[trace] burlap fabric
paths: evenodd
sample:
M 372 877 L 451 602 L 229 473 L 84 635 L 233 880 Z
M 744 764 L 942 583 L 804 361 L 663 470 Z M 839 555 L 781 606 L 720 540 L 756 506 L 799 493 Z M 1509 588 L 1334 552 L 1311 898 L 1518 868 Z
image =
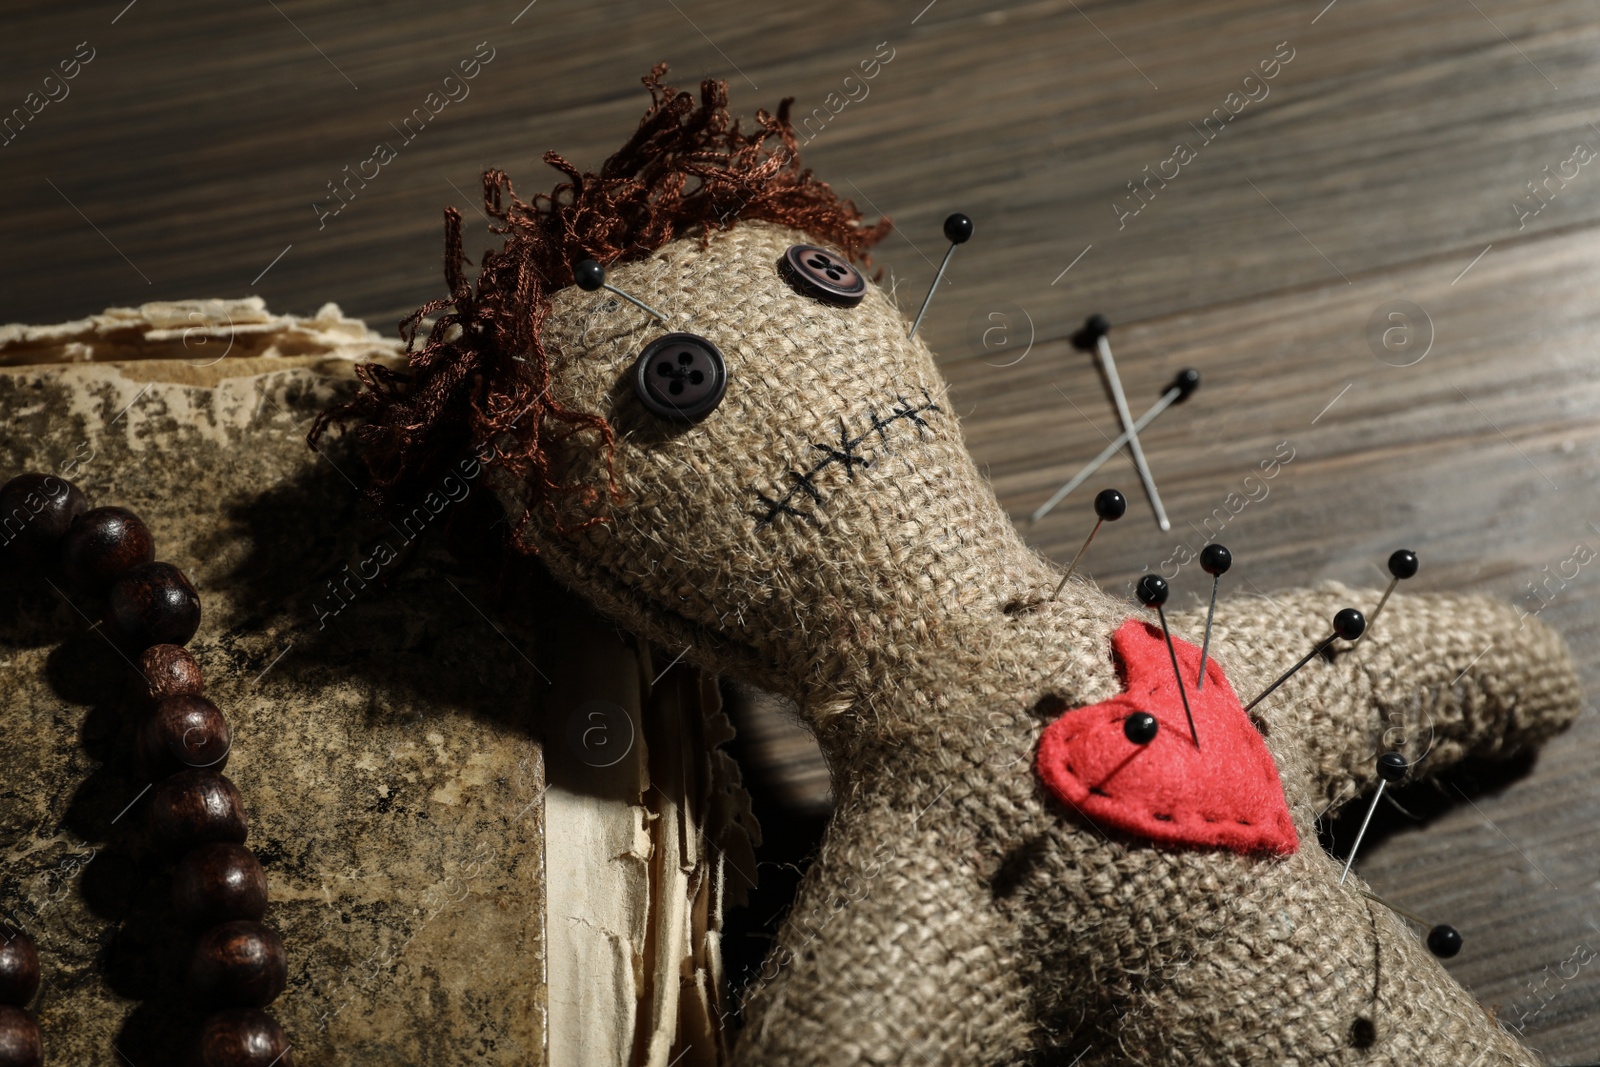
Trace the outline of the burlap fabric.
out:
M 564 535 L 588 513 L 531 509 L 530 535 L 556 575 L 628 626 L 701 664 L 794 697 L 834 767 L 839 810 L 749 1003 L 737 1054 L 745 1064 L 975 1063 L 1483 1065 L 1535 1063 L 1429 955 L 1415 931 L 1365 897 L 1316 844 L 1314 821 L 1375 783 L 1373 761 L 1403 727 L 1427 774 L 1469 757 L 1495 757 L 1537 742 L 1571 720 L 1578 702 L 1574 670 L 1558 637 L 1507 608 L 1475 597 L 1397 596 L 1367 639 L 1305 669 L 1257 711 L 1286 791 L 1302 846 L 1287 860 L 1165 848 L 1102 831 L 1047 799 L 1032 766 L 1041 729 L 1066 708 L 1100 702 L 1119 690 L 1108 637 L 1137 607 L 1078 580 L 1050 602 L 1059 570 L 1024 544 L 970 460 L 930 352 L 878 287 L 854 310 L 821 305 L 794 292 L 775 266 L 800 233 L 751 221 L 700 245 L 683 239 L 611 272 L 614 283 L 721 347 L 732 379 L 720 408 L 692 427 L 661 422 L 634 398 L 629 371 L 642 346 L 663 330 L 635 307 L 570 288 L 556 294 L 545 346 L 554 355 L 554 395 L 569 407 L 606 416 L 616 431 L 615 474 L 624 500 L 603 506 L 609 523 Z M 1254 694 L 1322 637 L 1338 607 L 1371 605 L 1376 594 L 1333 587 L 1220 607 L 1211 647 L 1241 695 Z M 556 448 L 557 475 L 604 484 L 604 452 L 587 433 Z M 1178 617 L 1176 629 L 1195 635 L 1198 620 Z M 501 485 L 502 496 L 523 504 L 517 485 Z

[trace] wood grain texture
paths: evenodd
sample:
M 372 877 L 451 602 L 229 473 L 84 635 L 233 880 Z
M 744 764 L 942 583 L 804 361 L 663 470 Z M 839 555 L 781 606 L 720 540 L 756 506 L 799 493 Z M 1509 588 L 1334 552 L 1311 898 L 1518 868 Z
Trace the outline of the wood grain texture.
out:
M 0 321 L 48 322 L 148 299 L 262 294 L 272 309 L 307 314 L 329 299 L 382 330 L 441 289 L 439 209 L 449 202 L 472 218 L 479 172 L 505 167 L 525 194 L 551 185 L 546 148 L 593 167 L 628 134 L 645 103 L 636 78 L 664 58 L 682 83 L 724 76 L 744 114 L 788 96 L 809 116 L 882 41 L 894 50 L 864 99 L 842 108 L 805 147 L 806 161 L 843 192 L 901 225 L 875 258 L 913 312 L 943 251 L 938 222 L 958 208 L 977 220 L 977 237 L 960 251 L 922 330 L 943 359 L 971 447 L 1012 514 L 1024 517 L 1117 431 L 1094 364 L 1061 340 L 1091 310 L 1106 313 L 1131 405 L 1141 411 L 1181 366 L 1201 369 L 1203 389 L 1150 428 L 1143 441 L 1176 528 L 1157 532 L 1124 455 L 1028 535 L 1060 560 L 1077 548 L 1093 487 L 1121 485 L 1130 515 L 1098 538 L 1086 565 L 1114 589 L 1214 533 L 1238 560 L 1223 589 L 1248 596 L 1323 578 L 1376 585 L 1388 550 L 1406 544 L 1424 559 L 1413 588 L 1488 591 L 1539 612 L 1571 641 L 1591 693 L 1600 683 L 1600 626 L 1589 606 L 1596 566 L 1559 578 L 1578 543 L 1600 549 L 1600 513 L 1591 488 L 1600 468 L 1600 388 L 1592 374 L 1600 178 L 1595 164 L 1569 165 L 1534 216 L 1528 184 L 1559 173 L 1579 142 L 1600 149 L 1594 9 L 1568 2 L 1313 0 L 1309 3 L 1044 0 L 998 8 L 966 0 L 762 7 L 717 0 L 592 5 L 569 0 L 343 6 L 320 0 L 239 6 L 114 1 L 86 9 L 12 13 L 0 45 L 0 107 L 17 106 L 84 39 L 98 51 L 70 86 L 0 149 L 4 264 Z M 1600 966 L 1569 964 L 1578 945 L 1600 946 L 1594 843 L 1600 729 L 1587 713 L 1522 779 L 1445 803 L 1404 796 L 1427 830 L 1398 829 L 1363 850 L 1362 872 L 1394 904 L 1463 929 L 1468 947 L 1450 968 L 1557 1064 L 1600 1061 Z M 444 108 L 338 215 L 319 222 L 312 204 L 361 160 L 482 40 L 496 50 L 464 100 Z M 1295 54 L 1270 85 L 1120 228 L 1113 202 L 1172 152 L 1283 41 Z M 1406 368 L 1379 362 L 1365 336 L 1374 309 L 1400 298 L 1424 308 L 1436 334 L 1426 359 Z M 1245 478 L 1285 440 L 1294 452 L 1265 497 L 1233 512 Z M 819 765 L 788 755 L 795 782 L 820 798 Z M 1175 596 L 1190 603 L 1207 585 L 1191 564 L 1175 578 Z

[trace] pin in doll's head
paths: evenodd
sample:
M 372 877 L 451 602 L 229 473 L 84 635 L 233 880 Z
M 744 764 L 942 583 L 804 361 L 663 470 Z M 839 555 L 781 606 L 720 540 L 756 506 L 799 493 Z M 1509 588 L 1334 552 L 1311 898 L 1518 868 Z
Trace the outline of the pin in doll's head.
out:
M 611 466 L 618 494 L 590 502 L 561 494 L 542 510 L 524 487 L 519 497 L 539 552 L 561 577 L 648 634 L 802 695 L 824 678 L 840 682 L 857 654 L 895 657 L 881 642 L 899 640 L 927 650 L 941 647 L 929 634 L 979 605 L 997 615 L 1000 582 L 966 574 L 971 564 L 1017 544 L 967 455 L 942 381 L 925 346 L 907 338 L 908 322 L 883 291 L 804 231 L 752 220 L 716 236 L 705 246 L 686 238 L 612 272 L 612 284 L 669 317 L 665 328 L 628 303 L 571 289 L 555 294 L 546 327 L 554 401 L 569 409 L 603 415 L 615 438 Z M 603 487 L 609 458 L 591 435 L 577 434 L 549 445 L 550 462 L 563 480 Z M 793 269 L 797 258 L 837 288 L 861 287 L 860 303 L 846 306 Z M 576 529 L 590 513 L 606 521 Z
M 485 253 L 476 288 L 462 277 L 458 214 L 447 210 L 447 274 L 453 297 L 423 308 L 412 321 L 449 307 L 403 377 L 376 373 L 346 414 L 358 415 L 381 500 L 389 504 L 426 487 L 432 470 L 486 441 L 520 546 L 538 553 L 561 579 L 650 638 L 693 650 L 694 658 L 800 696 L 847 699 L 873 675 L 908 657 L 935 654 L 966 613 L 994 613 L 1034 565 L 968 457 L 931 355 L 891 299 L 852 262 L 885 233 L 799 166 L 785 102 L 775 117 L 758 112 L 759 132 L 745 137 L 725 109 L 725 86 L 707 81 L 700 102 L 662 87 L 660 67 L 645 81 L 655 100 L 635 136 L 595 175 L 547 155 L 571 180 L 529 204 L 516 199 L 503 173 L 485 175 L 487 207 L 507 236 L 504 250 Z M 607 265 L 606 281 L 667 317 L 667 323 L 595 286 L 592 267 L 575 285 L 574 267 L 590 257 Z

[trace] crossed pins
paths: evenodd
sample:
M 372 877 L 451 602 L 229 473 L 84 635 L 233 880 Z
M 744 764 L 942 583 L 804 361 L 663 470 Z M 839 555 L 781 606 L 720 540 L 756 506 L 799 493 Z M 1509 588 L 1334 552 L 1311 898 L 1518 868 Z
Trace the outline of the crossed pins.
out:
M 1171 526 L 1144 454 L 1138 434 L 1172 404 L 1182 402 L 1200 386 L 1199 372 L 1191 368 L 1180 372 L 1158 401 L 1136 420 L 1132 418 L 1108 342 L 1109 322 L 1101 315 L 1091 315 L 1071 339 L 1074 348 L 1097 352 L 1124 432 L 1031 514 L 1030 521 L 1035 522 L 1041 519 L 1125 445 L 1129 449 L 1161 530 L 1169 530 Z

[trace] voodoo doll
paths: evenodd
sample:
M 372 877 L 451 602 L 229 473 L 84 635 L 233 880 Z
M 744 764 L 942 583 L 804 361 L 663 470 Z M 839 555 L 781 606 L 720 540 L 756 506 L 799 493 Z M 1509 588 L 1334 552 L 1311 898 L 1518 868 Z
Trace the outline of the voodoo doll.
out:
M 1242 705 L 1323 638 L 1338 610 L 1377 598 L 1336 585 L 1216 608 L 1203 686 L 1195 643 L 1203 618 L 1171 613 L 1172 651 L 1150 612 L 1076 577 L 1057 592 L 1060 568 L 1026 545 L 969 457 L 932 354 L 891 298 L 868 277 L 867 249 L 886 233 L 800 166 L 786 103 L 746 134 L 727 112 L 725 85 L 707 80 L 698 99 L 665 87 L 663 66 L 644 80 L 654 100 L 635 135 L 594 174 L 547 154 L 566 179 L 552 194 L 521 200 L 501 171 L 485 174 L 485 202 L 505 245 L 484 255 L 475 285 L 464 274 L 459 213 L 446 209 L 447 296 L 416 313 L 408 371 L 364 370 L 366 389 L 327 420 L 353 422 L 381 503 L 400 504 L 469 447 L 487 455 L 516 545 L 625 626 L 703 666 L 793 698 L 833 771 L 837 810 L 765 966 L 747 994 L 733 1058 L 743 1064 L 1329 1064 L 1460 1067 L 1537 1063 L 1441 968 L 1417 935 L 1318 847 L 1314 821 L 1375 785 L 1386 733 L 1402 725 L 1412 778 L 1527 748 L 1566 725 L 1579 705 L 1574 669 L 1559 637 L 1508 607 L 1468 595 L 1397 596 L 1359 642 L 1337 640 L 1248 714 Z

